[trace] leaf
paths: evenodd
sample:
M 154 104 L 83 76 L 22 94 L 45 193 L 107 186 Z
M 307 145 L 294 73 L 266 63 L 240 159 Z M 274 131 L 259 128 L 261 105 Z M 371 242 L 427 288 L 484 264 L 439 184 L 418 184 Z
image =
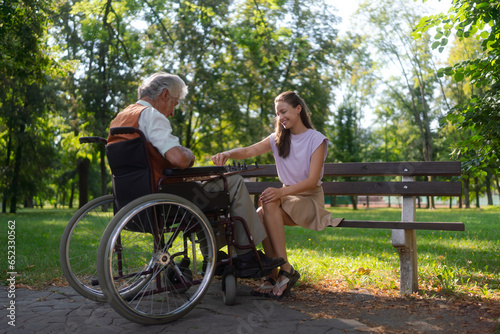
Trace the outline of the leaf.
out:
M 456 72 L 454 76 L 454 80 L 458 82 L 462 81 L 463 80 L 465 76 L 463 72 Z
M 489 7 L 490 5 L 489 3 L 485 2 L 482 3 L 478 4 L 477 3 L 476 8 L 478 8 L 479 9 Z
M 488 41 L 487 43 L 487 47 L 488 51 L 493 51 L 494 49 L 492 45 L 495 44 L 495 41 Z

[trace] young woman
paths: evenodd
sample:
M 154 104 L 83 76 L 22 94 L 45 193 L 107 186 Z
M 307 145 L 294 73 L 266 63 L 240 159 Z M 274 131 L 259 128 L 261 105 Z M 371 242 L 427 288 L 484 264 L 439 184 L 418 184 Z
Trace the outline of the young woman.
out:
M 279 179 L 285 185 L 281 188 L 268 188 L 263 191 L 260 198 L 262 205 L 258 210 L 259 215 L 264 224 L 268 237 L 262 242 L 266 255 L 274 257 L 283 257 L 287 262 L 280 267 L 280 271 L 275 270 L 271 276 L 266 278 L 261 286 L 253 291 L 253 295 L 267 295 L 279 299 L 289 295 L 291 289 L 301 276 L 288 262 L 286 250 L 284 226 L 300 226 L 314 230 L 323 230 L 327 225 L 336 226 L 343 219 L 332 219 L 330 213 L 324 209 L 324 195 L 321 185 L 321 179 L 323 175 L 323 165 L 327 154 L 328 140 L 324 135 L 313 129 L 310 118 L 308 109 L 303 99 L 293 92 L 288 91 L 281 94 L 275 98 L 275 132 L 260 142 L 247 147 L 234 149 L 216 154 L 212 158 L 213 163 L 217 165 L 224 165 L 229 158 L 236 160 L 250 158 L 267 152 L 272 151 L 275 159 Z

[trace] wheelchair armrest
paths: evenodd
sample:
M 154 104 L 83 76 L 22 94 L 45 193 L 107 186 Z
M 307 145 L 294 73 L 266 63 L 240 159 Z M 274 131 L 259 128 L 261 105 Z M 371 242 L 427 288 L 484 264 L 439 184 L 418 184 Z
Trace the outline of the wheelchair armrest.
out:
M 165 169 L 163 172 L 164 175 L 168 177 L 191 177 L 200 176 L 219 175 L 227 172 L 226 168 L 222 166 L 206 166 L 202 167 L 192 167 L 181 170 L 182 169 Z
M 79 140 L 80 144 L 87 143 L 100 143 L 107 144 L 107 139 L 100 137 L 94 136 L 91 136 L 87 137 L 80 137 Z

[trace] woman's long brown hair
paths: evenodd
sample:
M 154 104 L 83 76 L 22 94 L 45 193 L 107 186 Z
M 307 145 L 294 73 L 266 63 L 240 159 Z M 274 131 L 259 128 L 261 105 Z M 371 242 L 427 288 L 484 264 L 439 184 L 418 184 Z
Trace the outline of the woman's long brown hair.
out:
M 299 95 L 292 91 L 287 91 L 282 93 L 275 98 L 275 104 L 281 101 L 286 103 L 295 108 L 299 105 L 301 105 L 301 109 L 300 116 L 301 120 L 306 127 L 310 129 L 314 129 L 310 117 L 310 112 L 305 102 Z M 278 117 L 275 117 L 275 142 L 278 149 L 279 157 L 285 158 L 289 155 L 290 151 L 291 141 L 291 134 L 289 129 L 285 129 L 280 123 Z

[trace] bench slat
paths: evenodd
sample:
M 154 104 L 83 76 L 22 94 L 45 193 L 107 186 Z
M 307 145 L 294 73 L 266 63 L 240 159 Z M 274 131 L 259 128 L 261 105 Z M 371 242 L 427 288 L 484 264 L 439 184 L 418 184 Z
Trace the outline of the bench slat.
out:
M 374 195 L 399 196 L 461 196 L 462 186 L 460 182 L 435 182 L 342 182 L 324 183 L 323 187 L 325 194 L 338 195 L 357 195 L 361 196 Z
M 460 162 L 454 161 L 440 161 L 438 162 L 391 162 L 369 163 L 325 163 L 324 171 L 324 175 L 336 177 L 346 176 L 400 176 L 404 175 L 409 176 L 461 176 L 461 171 Z M 268 177 L 277 175 L 276 165 L 259 165 L 262 169 L 246 171 L 243 175 L 245 177 Z
M 383 221 L 366 221 L 348 220 L 344 220 L 336 227 L 357 228 L 367 228 L 390 229 L 424 230 L 435 230 L 458 231 L 465 231 L 465 227 L 463 223 L 459 222 L 405 222 Z
M 259 194 L 263 192 L 266 189 L 270 187 L 277 188 L 281 188 L 283 183 L 279 182 L 245 182 L 245 184 L 250 194 Z
M 368 196 L 372 195 L 391 196 L 461 196 L 462 186 L 460 182 L 327 182 L 323 184 L 323 188 L 326 195 L 349 195 Z M 245 183 L 250 194 L 259 194 L 268 187 L 273 187 L 278 188 L 283 185 L 279 182 L 245 182 Z
M 373 176 L 396 176 L 400 175 L 411 176 L 461 176 L 461 171 L 460 162 L 454 161 L 448 162 L 441 161 L 437 162 L 401 162 L 367 163 L 341 163 L 337 164 L 331 163 L 325 164 L 324 174 L 330 176 L 364 176 L 368 175 Z

